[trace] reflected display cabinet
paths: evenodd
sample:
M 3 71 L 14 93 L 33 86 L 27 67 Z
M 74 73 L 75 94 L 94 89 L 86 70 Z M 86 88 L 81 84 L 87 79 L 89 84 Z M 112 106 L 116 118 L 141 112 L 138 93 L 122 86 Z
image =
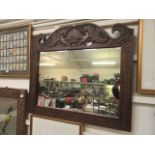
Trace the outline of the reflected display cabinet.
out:
M 32 37 L 31 58 L 30 93 L 30 112 L 34 114 L 72 121 L 86 124 L 90 124 L 127 131 L 131 131 L 132 93 L 133 56 L 133 38 L 134 40 L 133 30 L 121 24 L 116 24 L 112 26 L 112 30 L 113 36 L 109 35 L 105 29 L 94 24 L 88 23 L 80 25 L 63 27 L 50 34 L 40 34 Z

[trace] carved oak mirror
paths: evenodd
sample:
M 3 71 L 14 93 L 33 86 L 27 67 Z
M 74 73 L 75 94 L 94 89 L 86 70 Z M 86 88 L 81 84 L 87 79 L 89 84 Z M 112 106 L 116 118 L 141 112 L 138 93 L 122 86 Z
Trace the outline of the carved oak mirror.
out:
M 132 69 L 133 61 L 132 63 L 133 53 L 133 30 L 121 24 L 117 24 L 112 27 L 112 32 L 116 34 L 115 37 L 111 37 L 103 28 L 93 24 L 84 24 L 82 25 L 64 27 L 57 30 L 51 34 L 41 34 L 33 37 L 32 40 L 31 63 L 30 97 L 30 109 L 32 113 L 64 119 L 83 123 L 87 124 L 91 124 L 129 131 L 131 130 L 131 108 L 132 86 Z
M 26 120 L 26 110 L 27 94 L 26 90 L 17 89 L 7 88 L 0 88 L 0 135 L 23 135 L 27 134 L 27 130 L 25 122 Z

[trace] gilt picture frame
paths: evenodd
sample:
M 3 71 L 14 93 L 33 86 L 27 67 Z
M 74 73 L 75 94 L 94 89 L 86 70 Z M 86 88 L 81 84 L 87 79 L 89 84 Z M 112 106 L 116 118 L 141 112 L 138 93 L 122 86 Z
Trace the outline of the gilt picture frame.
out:
M 3 29 L 0 29 L 0 77 L 15 78 L 19 78 L 17 77 L 24 78 L 28 78 L 30 73 L 30 52 L 31 34 L 31 25 L 25 25 L 23 26 L 15 27 L 11 27 Z
M 155 95 L 155 53 L 155 47 L 154 43 L 155 39 L 155 20 L 151 19 L 140 19 L 139 21 L 138 30 L 139 28 L 138 35 L 138 65 L 137 84 L 137 92 L 141 94 Z
M 83 124 L 78 122 L 68 121 L 66 120 L 53 118 L 39 115 L 33 114 L 31 114 L 30 117 L 30 135 L 82 135 L 84 128 Z

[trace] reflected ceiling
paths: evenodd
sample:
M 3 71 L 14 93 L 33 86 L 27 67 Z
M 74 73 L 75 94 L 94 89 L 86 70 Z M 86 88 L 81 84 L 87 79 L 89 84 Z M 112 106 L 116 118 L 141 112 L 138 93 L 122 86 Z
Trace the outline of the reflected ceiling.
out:
M 76 50 L 63 51 L 51 52 L 41 52 L 40 61 L 40 65 L 41 67 L 45 67 L 54 66 L 54 68 L 74 68 L 78 66 L 78 67 L 83 68 L 105 68 L 109 67 L 108 68 L 112 66 L 112 68 L 119 68 L 120 66 L 120 48 L 106 48 L 102 49 L 94 49 Z M 92 65 L 93 62 L 102 62 L 100 61 L 111 62 L 117 62 L 113 65 Z M 49 66 L 47 65 L 43 65 L 45 64 L 49 64 Z

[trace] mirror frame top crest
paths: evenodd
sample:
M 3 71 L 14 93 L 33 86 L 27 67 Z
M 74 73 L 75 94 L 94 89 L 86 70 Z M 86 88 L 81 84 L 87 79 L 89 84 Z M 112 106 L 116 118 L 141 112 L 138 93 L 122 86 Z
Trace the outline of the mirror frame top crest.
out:
M 119 32 L 119 36 L 113 38 L 105 31 L 103 27 L 100 27 L 94 24 L 88 23 L 87 24 L 68 26 L 57 29 L 55 32 L 47 34 L 40 34 L 32 37 L 31 58 L 30 91 L 30 112 L 34 114 L 51 117 L 78 122 L 85 124 L 89 124 L 107 127 L 127 131 L 131 131 L 131 123 L 132 101 L 132 86 L 133 64 L 133 46 L 134 39 L 133 30 L 121 24 L 116 24 L 112 26 L 112 33 Z M 39 58 L 40 52 L 44 52 L 64 50 L 77 50 L 81 49 L 104 48 L 113 48 L 116 47 L 121 47 L 121 55 L 120 78 L 120 88 L 121 86 L 120 95 L 120 105 L 119 118 L 111 118 L 98 115 L 77 112 L 51 108 L 43 107 L 38 107 L 36 103 L 37 101 L 37 96 L 39 64 Z

